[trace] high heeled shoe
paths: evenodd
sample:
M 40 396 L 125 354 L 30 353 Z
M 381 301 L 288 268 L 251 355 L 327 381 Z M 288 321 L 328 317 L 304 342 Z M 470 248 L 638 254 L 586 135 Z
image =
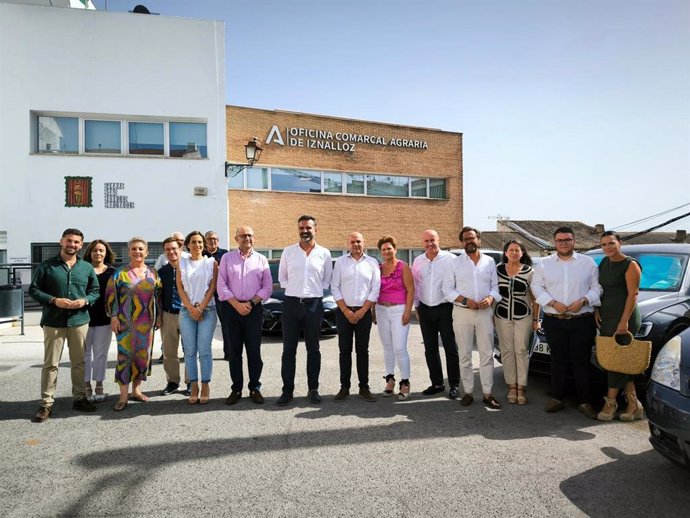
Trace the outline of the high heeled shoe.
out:
M 596 416 L 597 420 L 602 421 L 611 421 L 615 416 L 618 406 L 615 398 L 609 398 L 606 396 L 604 396 L 605 404 L 601 411 Z
M 190 383 L 191 387 L 191 394 L 188 399 L 188 403 L 191 405 L 196 404 L 199 400 L 199 388 L 198 384 L 199 383 L 194 382 Z
M 383 377 L 386 381 L 386 385 L 383 391 L 382 395 L 385 397 L 389 397 L 393 395 L 395 386 L 395 378 L 393 374 L 387 374 L 389 375 Z
M 636 392 L 628 393 L 626 391 L 626 398 L 628 402 L 628 408 L 630 407 L 630 403 L 634 401 L 636 407 L 634 411 L 630 412 L 627 411 L 623 412 L 618 416 L 621 421 L 626 421 L 630 422 L 635 420 L 642 419 L 644 414 L 644 410 L 643 406 L 636 396 Z
M 520 405 L 524 405 L 528 404 L 528 401 L 526 395 L 526 387 L 522 387 L 518 385 L 517 392 L 517 404 Z
M 202 383 L 200 396 L 199 401 L 200 404 L 205 404 L 209 403 L 210 397 L 210 387 L 209 383 Z
M 409 380 L 405 379 L 402 379 L 399 384 L 399 388 L 398 399 L 401 400 L 407 400 L 409 397 L 410 389 L 410 385 Z

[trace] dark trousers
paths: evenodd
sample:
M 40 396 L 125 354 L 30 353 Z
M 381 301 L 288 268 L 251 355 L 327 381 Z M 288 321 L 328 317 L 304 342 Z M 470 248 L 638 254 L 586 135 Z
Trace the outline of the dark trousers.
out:
M 372 315 L 370 310 L 355 324 L 351 324 L 339 308 L 336 313 L 336 323 L 338 335 L 340 378 L 341 388 L 349 389 L 351 384 L 353 340 L 356 354 L 356 366 L 360 388 L 369 388 L 369 342 L 372 323 Z M 359 307 L 351 308 L 355 311 L 360 309 Z
M 595 342 L 596 328 L 593 315 L 586 316 L 569 319 L 561 319 L 545 316 L 542 324 L 551 352 L 551 385 L 552 397 L 558 400 L 564 400 L 567 384 L 568 367 L 571 366 L 575 380 L 576 393 L 579 404 L 590 402 L 590 362 L 592 348 Z
M 319 346 L 320 334 L 324 311 L 321 298 L 303 299 L 286 296 L 282 307 L 282 325 L 283 347 L 281 373 L 283 384 L 282 391 L 289 394 L 293 394 L 296 363 L 296 354 L 300 330 L 303 330 L 307 354 L 307 377 L 309 390 L 318 389 L 321 359 Z
M 460 374 L 458 349 L 453 329 L 452 313 L 453 305 L 449 303 L 443 303 L 437 306 L 430 306 L 420 303 L 417 309 L 425 350 L 425 356 L 432 386 L 445 386 L 439 349 L 438 335 L 441 334 L 446 358 L 448 381 L 450 387 L 459 386 Z
M 241 392 L 244 383 L 243 378 L 243 364 L 242 359 L 243 349 L 246 348 L 249 379 L 248 387 L 249 391 L 261 389 L 260 379 L 263 367 L 261 355 L 261 335 L 263 320 L 263 310 L 261 304 L 257 304 L 248 315 L 242 316 L 227 302 L 222 302 L 222 319 L 227 329 L 228 340 L 224 345 L 225 356 L 229 361 L 229 369 L 232 382 L 231 391 Z

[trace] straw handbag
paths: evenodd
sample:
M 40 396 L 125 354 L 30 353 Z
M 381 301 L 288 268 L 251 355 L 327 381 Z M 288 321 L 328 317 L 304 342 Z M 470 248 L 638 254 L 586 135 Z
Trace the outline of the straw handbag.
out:
M 625 336 L 627 335 L 601 336 L 596 336 L 596 356 L 599 363 L 605 370 L 633 375 L 643 373 L 649 366 L 650 362 L 652 345 L 650 341 L 646 341 L 636 340 L 629 331 L 627 334 L 631 342 L 627 345 L 622 345 L 617 342 L 617 336 Z

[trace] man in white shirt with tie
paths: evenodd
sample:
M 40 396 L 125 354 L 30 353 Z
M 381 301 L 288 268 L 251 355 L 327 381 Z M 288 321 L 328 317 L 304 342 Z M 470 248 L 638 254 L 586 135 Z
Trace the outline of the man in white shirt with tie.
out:
M 543 309 L 544 315 L 542 325 L 548 341 L 551 353 L 551 398 L 544 409 L 548 412 L 557 412 L 565 408 L 564 402 L 569 362 L 572 366 L 580 412 L 590 419 L 596 419 L 597 413 L 590 404 L 590 365 L 591 351 L 595 341 L 596 331 L 594 316 L 594 306 L 599 306 L 601 290 L 598 280 L 598 268 L 591 257 L 574 252 L 575 246 L 574 231 L 569 227 L 560 227 L 553 233 L 557 253 L 543 259 L 534 270 L 531 288 L 536 301 Z
M 461 377 L 465 394 L 461 399 L 461 405 L 468 406 L 473 402 L 474 375 L 472 365 L 472 351 L 475 338 L 480 359 L 480 377 L 483 395 L 483 401 L 489 408 L 498 409 L 501 405 L 492 394 L 494 361 L 493 354 L 494 327 L 492 305 L 494 301 L 500 301 L 501 297 L 498 291 L 498 280 L 495 261 L 491 257 L 480 252 L 480 231 L 471 227 L 464 227 L 459 234 L 459 239 L 463 246 L 465 253 L 456 257 L 444 280 L 442 288 L 446 300 L 453 303 L 453 326 L 459 349 Z
M 286 247 L 282 254 L 279 265 L 279 283 L 285 290 L 285 298 L 282 306 L 282 323 L 283 347 L 281 373 L 283 382 L 282 393 L 277 402 L 278 406 L 285 406 L 293 399 L 296 355 L 300 330 L 303 330 L 307 354 L 308 401 L 319 404 L 321 400 L 318 390 L 321 359 L 319 347 L 321 327 L 324 313 L 322 299 L 324 290 L 330 285 L 333 267 L 330 251 L 316 243 L 315 239 L 317 231 L 315 217 L 303 214 L 298 220 L 299 243 Z
M 449 387 L 448 398 L 458 399 L 460 378 L 458 350 L 453 328 L 452 303 L 446 300 L 443 294 L 442 285 L 446 273 L 452 266 L 455 255 L 447 251 L 441 250 L 438 233 L 434 230 L 429 229 L 423 232 L 422 239 L 425 253 L 415 258 L 412 268 L 415 285 L 415 305 L 424 344 L 426 361 L 431 382 L 430 386 L 421 392 L 425 395 L 432 395 L 443 392 L 445 388 L 438 338 L 440 332 L 446 359 L 447 373 Z
M 369 390 L 369 341 L 372 324 L 371 309 L 377 301 L 380 290 L 380 269 L 377 260 L 365 254 L 365 240 L 360 232 L 351 232 L 348 237 L 348 254 L 340 257 L 335 261 L 331 285 L 331 290 L 338 308 L 336 315 L 336 322 L 338 334 L 340 377 L 341 389 L 335 397 L 335 401 L 343 401 L 348 397 L 351 384 L 352 356 L 353 342 L 355 347 L 357 372 L 359 384 L 359 397 L 372 403 L 376 400 Z

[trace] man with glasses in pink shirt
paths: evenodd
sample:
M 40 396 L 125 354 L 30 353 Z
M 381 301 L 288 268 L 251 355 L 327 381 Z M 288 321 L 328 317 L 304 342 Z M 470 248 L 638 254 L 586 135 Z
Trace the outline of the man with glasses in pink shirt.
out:
M 246 347 L 249 378 L 249 397 L 257 404 L 262 404 L 264 399 L 260 391 L 261 385 L 260 381 L 263 365 L 260 348 L 263 319 L 262 302 L 270 297 L 272 290 L 272 280 L 267 258 L 254 250 L 254 232 L 250 226 L 241 226 L 236 229 L 235 238 L 239 248 L 224 254 L 221 258 L 217 282 L 217 295 L 223 306 L 222 315 L 228 338 L 224 343 L 225 356 L 229 359 L 229 368 L 232 381 L 231 392 L 226 401 L 229 406 L 237 403 L 242 395 L 243 377 L 242 351 Z

